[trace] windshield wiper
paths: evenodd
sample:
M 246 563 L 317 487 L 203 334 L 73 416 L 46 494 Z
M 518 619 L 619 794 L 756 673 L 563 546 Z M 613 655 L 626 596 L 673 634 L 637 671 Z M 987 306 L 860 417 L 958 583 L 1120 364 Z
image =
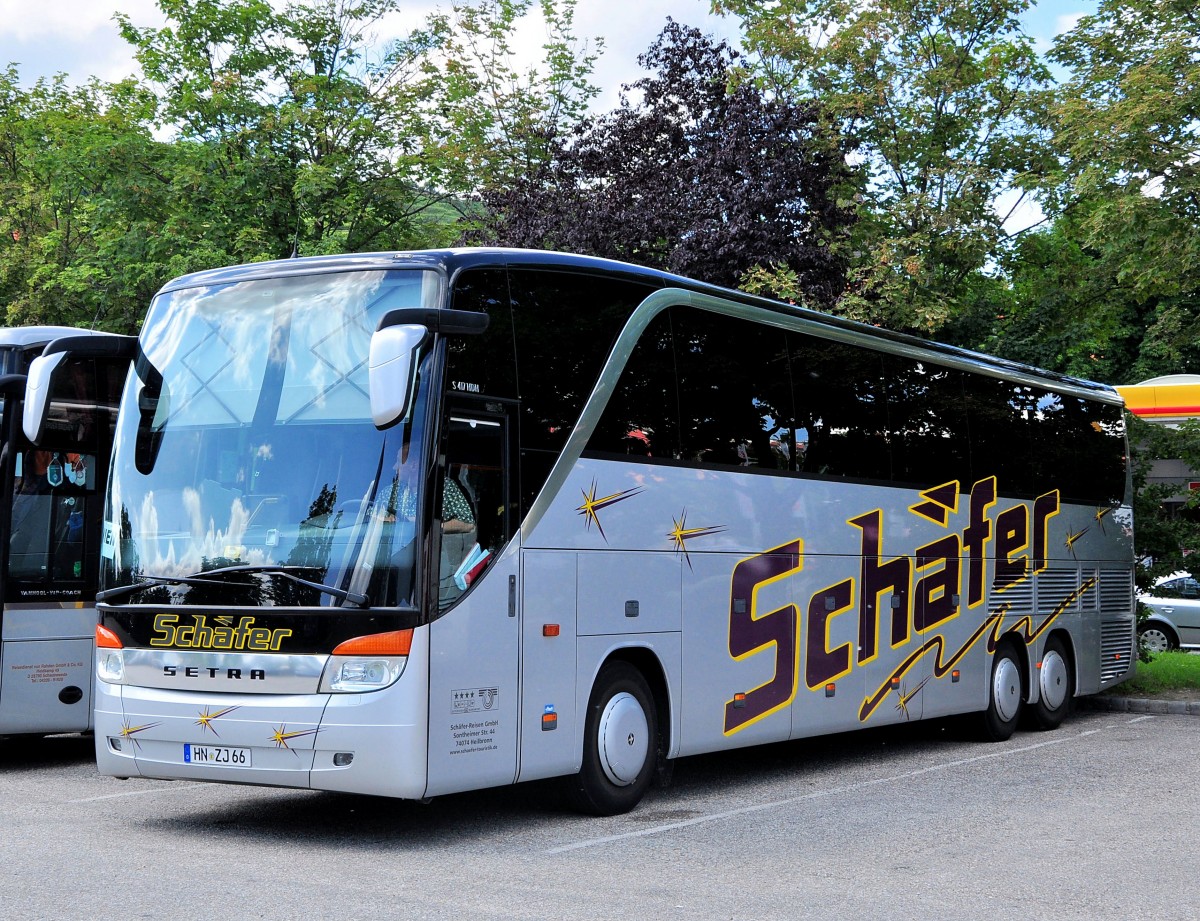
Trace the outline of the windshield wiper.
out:
M 364 594 L 352 592 L 299 577 L 293 574 L 289 569 L 300 569 L 304 567 L 287 567 L 280 565 L 254 565 L 246 564 L 219 568 L 205 571 L 204 575 L 232 573 L 266 574 L 277 575 L 293 582 L 329 595 L 341 601 L 349 603 L 361 608 L 369 607 L 369 598 Z
M 217 574 L 242 573 L 276 575 L 301 585 L 332 596 L 361 608 L 369 607 L 369 600 L 366 595 L 345 591 L 341 589 L 298 577 L 282 566 L 260 565 L 239 565 L 208 570 L 188 576 L 171 577 L 151 575 L 142 576 L 140 581 L 127 585 L 106 589 L 97 593 L 96 600 L 102 602 L 126 596 L 153 586 L 179 584 L 191 586 L 222 586 L 237 585 L 250 586 L 252 583 L 232 583 L 202 577 Z
M 96 596 L 96 601 L 105 601 L 131 594 L 144 589 L 159 585 L 182 584 L 192 586 L 208 585 L 225 586 L 231 584 L 223 581 L 203 579 L 196 576 L 185 576 L 171 577 L 151 575 L 144 575 L 138 582 L 99 591 Z

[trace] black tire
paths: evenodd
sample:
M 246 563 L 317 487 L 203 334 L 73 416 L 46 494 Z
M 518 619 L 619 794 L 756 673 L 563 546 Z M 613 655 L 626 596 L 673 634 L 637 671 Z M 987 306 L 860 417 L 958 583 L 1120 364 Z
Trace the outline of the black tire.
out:
M 1074 699 L 1075 679 L 1070 657 L 1065 644 L 1059 637 L 1055 636 L 1047 641 L 1042 654 L 1041 666 L 1038 672 L 1038 700 L 1031 708 L 1034 725 L 1041 730 L 1052 730 L 1057 728 L 1070 713 Z
M 1147 649 L 1152 654 L 1178 649 L 1178 637 L 1166 626 L 1154 620 L 1143 624 L 1138 630 L 1139 643 Z
M 999 644 L 994 654 L 989 685 L 989 702 L 982 715 L 981 736 L 987 741 L 1004 741 L 1010 738 L 1016 729 L 1021 712 L 1021 702 L 1024 696 L 1020 659 L 1010 641 Z
M 602 668 L 593 688 L 586 716 L 582 765 L 579 774 L 567 779 L 566 788 L 571 805 L 579 811 L 600 816 L 622 814 L 634 808 L 643 797 L 653 778 L 659 749 L 657 715 L 651 691 L 642 674 L 628 662 L 613 661 Z

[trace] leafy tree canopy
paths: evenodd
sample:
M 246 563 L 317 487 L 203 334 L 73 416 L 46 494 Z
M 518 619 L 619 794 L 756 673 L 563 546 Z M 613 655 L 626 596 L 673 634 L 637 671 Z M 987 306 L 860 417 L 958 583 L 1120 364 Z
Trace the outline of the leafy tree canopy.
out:
M 751 84 L 730 85 L 736 54 L 692 28 L 671 21 L 639 62 L 654 73 L 627 88 L 616 111 L 584 120 L 574 132 L 557 140 L 544 167 L 488 187 L 482 199 L 490 218 L 473 239 L 508 245 L 563 249 L 635 262 L 730 286 L 739 284 L 825 306 L 832 304 L 844 286 L 844 268 L 835 247 L 852 216 L 845 190 L 850 178 L 842 150 L 828 132 L 816 104 L 768 98 Z
M 1095 15 L 1084 19 L 1057 42 L 1051 56 L 1071 71 L 1071 77 L 1054 97 L 1055 141 L 1063 162 L 1058 193 L 1078 246 L 1086 250 L 1118 297 L 1095 300 L 1093 310 L 1114 315 L 1103 322 L 1117 327 L 1131 300 L 1136 306 L 1136 322 L 1142 330 L 1127 376 L 1112 378 L 1122 383 L 1161 373 L 1200 371 L 1200 203 L 1200 10 L 1188 0 L 1102 0 Z
M 1017 19 L 1031 0 L 881 0 L 872 4 L 847 0 L 782 0 L 768 5 L 751 0 L 714 0 L 713 9 L 740 17 L 755 61 L 751 72 L 765 88 L 779 95 L 811 94 L 830 110 L 870 172 L 852 248 L 851 287 L 837 309 L 851 316 L 897 328 L 933 332 L 954 316 L 973 279 L 1003 250 L 1003 215 L 997 213 L 996 201 L 1005 190 L 1031 190 L 1050 162 L 1044 139 L 1041 89 L 1049 73 Z

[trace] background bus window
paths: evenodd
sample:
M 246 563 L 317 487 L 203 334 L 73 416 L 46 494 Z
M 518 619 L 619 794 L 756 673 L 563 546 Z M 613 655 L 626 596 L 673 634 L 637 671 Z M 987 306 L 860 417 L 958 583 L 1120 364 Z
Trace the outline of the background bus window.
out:
M 8 569 L 10 578 L 24 582 L 56 582 L 81 580 L 83 576 L 88 500 L 95 490 L 96 458 L 92 455 L 31 449 L 16 457 Z

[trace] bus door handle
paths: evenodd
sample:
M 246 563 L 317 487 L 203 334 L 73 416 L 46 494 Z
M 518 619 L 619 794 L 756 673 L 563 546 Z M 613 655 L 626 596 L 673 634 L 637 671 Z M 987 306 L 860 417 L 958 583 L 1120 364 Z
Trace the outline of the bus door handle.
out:
M 516 576 L 510 574 L 508 584 L 508 617 L 516 617 Z

